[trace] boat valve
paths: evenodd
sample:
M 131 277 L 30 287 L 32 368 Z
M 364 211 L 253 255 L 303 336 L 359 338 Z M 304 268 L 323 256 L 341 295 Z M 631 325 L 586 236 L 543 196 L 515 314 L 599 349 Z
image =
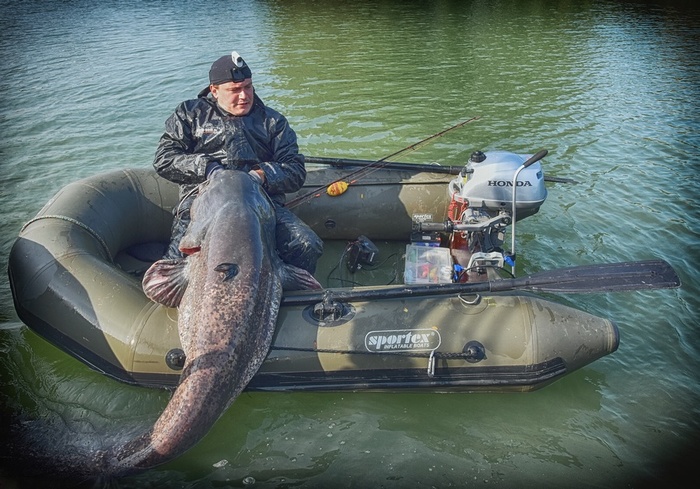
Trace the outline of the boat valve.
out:
M 486 358 L 485 347 L 479 342 L 474 340 L 469 342 L 463 347 L 463 352 L 465 360 L 469 363 L 476 363 Z
M 165 356 L 165 360 L 168 367 L 174 370 L 181 370 L 184 366 L 186 358 L 184 351 L 178 348 L 169 350 Z

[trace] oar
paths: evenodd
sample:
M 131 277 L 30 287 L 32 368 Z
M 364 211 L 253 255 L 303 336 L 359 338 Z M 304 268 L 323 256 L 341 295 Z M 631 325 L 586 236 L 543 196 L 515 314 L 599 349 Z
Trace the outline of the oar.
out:
M 282 301 L 283 305 L 294 305 L 313 304 L 324 300 L 349 301 L 358 301 L 396 298 L 488 292 L 502 292 L 523 290 L 553 293 L 586 293 L 657 289 L 680 287 L 680 280 L 672 266 L 663 260 L 655 260 L 579 266 L 542 272 L 518 278 L 469 283 L 412 285 L 377 287 L 362 289 L 329 289 L 321 291 L 301 292 L 296 295 L 285 295 Z
M 463 167 L 457 166 L 445 166 L 436 164 L 389 162 L 382 165 L 383 168 L 421 172 L 455 175 L 459 174 Z M 306 156 L 304 160 L 308 163 L 329 165 L 338 167 L 355 166 L 362 167 L 376 165 L 377 161 L 369 160 L 340 158 L 320 157 Z M 580 183 L 573 179 L 549 176 L 545 175 L 544 179 L 546 182 L 559 183 L 567 183 L 575 184 Z

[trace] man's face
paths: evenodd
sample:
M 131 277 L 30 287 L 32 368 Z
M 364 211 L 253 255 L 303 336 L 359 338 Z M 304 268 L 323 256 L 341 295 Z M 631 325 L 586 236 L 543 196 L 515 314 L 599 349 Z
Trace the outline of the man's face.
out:
M 252 79 L 248 78 L 240 82 L 231 81 L 217 85 L 211 85 L 210 90 L 220 107 L 229 113 L 235 116 L 242 116 L 248 114 L 252 108 L 253 104 L 254 92 Z

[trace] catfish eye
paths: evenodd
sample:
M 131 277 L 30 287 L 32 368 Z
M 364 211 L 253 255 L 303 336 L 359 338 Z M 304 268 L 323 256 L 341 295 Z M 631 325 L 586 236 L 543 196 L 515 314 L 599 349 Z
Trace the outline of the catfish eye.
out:
M 227 281 L 235 277 L 239 273 L 239 269 L 238 265 L 230 263 L 222 263 L 215 267 L 215 271 L 222 273 L 223 277 L 223 281 Z

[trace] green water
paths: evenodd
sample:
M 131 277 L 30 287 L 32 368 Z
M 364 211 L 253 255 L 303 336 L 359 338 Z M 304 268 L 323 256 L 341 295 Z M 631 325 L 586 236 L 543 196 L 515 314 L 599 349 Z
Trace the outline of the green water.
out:
M 5 0 L 0 8 L 0 168 L 0 265 L 6 269 L 9 250 L 21 227 L 65 184 L 105 169 L 149 166 L 165 120 L 179 101 L 193 97 L 204 85 L 211 60 L 236 48 L 251 65 L 258 95 L 289 117 L 306 155 L 378 159 L 473 116 L 481 119 L 401 158 L 405 161 L 462 165 L 473 150 L 503 149 L 521 153 L 550 150 L 543 167 L 548 175 L 576 179 L 580 185 L 552 184 L 541 212 L 518 225 L 519 273 L 529 273 L 571 265 L 662 258 L 676 267 L 684 286 L 677 290 L 558 296 L 556 300 L 616 321 L 621 331 L 620 350 L 538 392 L 526 394 L 244 394 L 201 443 L 178 460 L 142 475 L 113 483 L 113 487 L 499 487 L 682 487 L 672 482 L 690 470 L 699 437 L 699 212 L 700 10 L 681 2 L 539 1 L 186 1 L 21 2 Z M 23 326 L 14 312 L 7 278 L 0 279 L 0 405 L 3 422 L 43 420 L 52 431 L 36 435 L 54 444 L 92 437 L 96 446 L 118 430 L 131 429 L 156 417 L 168 401 L 166 392 L 131 387 L 109 380 L 56 349 Z M 13 456 L 2 450 L 0 484 L 52 487 L 51 480 L 18 480 L 11 475 Z

